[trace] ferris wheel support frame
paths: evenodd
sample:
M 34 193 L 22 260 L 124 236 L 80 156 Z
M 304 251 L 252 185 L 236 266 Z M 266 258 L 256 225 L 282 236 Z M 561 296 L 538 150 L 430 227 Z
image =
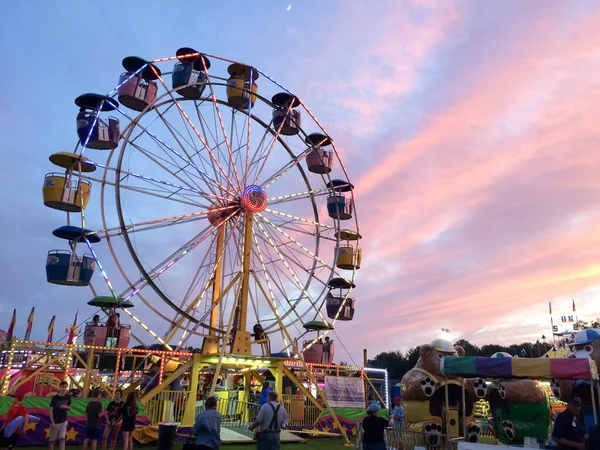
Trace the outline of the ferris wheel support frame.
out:
M 243 256 L 242 266 L 240 295 L 237 307 L 238 311 L 236 324 L 230 349 L 230 353 L 248 356 L 252 354 L 251 350 L 250 333 L 246 329 L 246 324 L 248 308 L 249 285 L 250 271 L 250 263 L 252 248 L 252 231 L 253 213 L 250 211 L 246 211 L 244 226 L 244 236 L 242 258 Z M 226 335 L 225 339 L 229 338 Z

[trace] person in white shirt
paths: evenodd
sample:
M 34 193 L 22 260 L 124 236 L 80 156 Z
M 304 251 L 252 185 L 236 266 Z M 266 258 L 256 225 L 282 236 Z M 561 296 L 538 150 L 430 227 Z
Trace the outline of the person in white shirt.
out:
M 285 408 L 278 401 L 278 393 L 274 390 L 268 391 L 267 402 L 260 409 L 256 419 L 248 428 L 252 431 L 258 428 L 259 430 L 256 437 L 257 443 L 257 450 L 280 450 L 280 436 L 281 430 L 287 426 L 287 416 Z

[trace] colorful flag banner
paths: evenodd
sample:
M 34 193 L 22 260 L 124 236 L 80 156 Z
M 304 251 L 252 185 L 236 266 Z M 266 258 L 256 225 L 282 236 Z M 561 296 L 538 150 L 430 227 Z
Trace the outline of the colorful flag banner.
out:
M 25 341 L 29 341 L 31 337 L 31 333 L 33 324 L 34 315 L 35 311 L 35 306 L 34 308 L 33 306 L 28 319 L 27 326 L 24 338 Z
M 69 327 L 68 328 L 68 338 L 67 343 L 70 344 L 74 344 L 77 337 L 77 323 L 78 311 L 77 309 L 74 319 L 73 324 Z
M 13 311 L 13 312 L 10 324 L 7 332 L 5 341 L 8 343 L 11 342 L 14 336 L 14 330 L 16 322 L 16 307 Z
M 54 327 L 55 323 L 55 319 L 56 315 L 52 316 L 52 317 L 48 327 L 48 333 L 47 342 L 52 342 L 53 336 Z

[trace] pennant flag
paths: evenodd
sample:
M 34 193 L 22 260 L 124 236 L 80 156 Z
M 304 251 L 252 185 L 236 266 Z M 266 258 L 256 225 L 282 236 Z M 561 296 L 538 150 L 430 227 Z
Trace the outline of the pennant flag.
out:
M 33 323 L 35 308 L 33 306 L 28 319 L 24 340 L 28 341 L 30 340 Z
M 77 323 L 78 311 L 77 309 L 74 319 L 73 324 L 68 329 L 69 334 L 68 335 L 68 339 L 67 344 L 74 344 L 77 337 Z
M 573 298 L 572 303 L 573 312 L 576 312 L 576 307 L 574 299 Z
M 48 327 L 48 333 L 47 342 L 52 342 L 53 336 L 53 335 L 55 320 L 56 315 L 52 316 L 52 317 Z
M 549 302 L 549 314 L 552 315 L 552 309 L 551 302 Z
M 14 334 L 14 329 L 16 322 L 16 307 L 13 311 L 13 312 L 11 320 L 6 336 L 5 340 L 7 343 L 12 341 Z

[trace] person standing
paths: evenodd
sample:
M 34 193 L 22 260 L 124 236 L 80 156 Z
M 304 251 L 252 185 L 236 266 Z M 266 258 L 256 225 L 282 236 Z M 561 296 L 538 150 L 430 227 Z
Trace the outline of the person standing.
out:
M 92 397 L 86 406 L 87 424 L 87 433 L 83 445 L 83 450 L 87 450 L 88 443 L 91 442 L 91 450 L 96 450 L 97 442 L 100 437 L 100 431 L 101 419 L 103 411 L 103 407 L 100 401 L 100 389 L 95 389 L 92 393 Z
M 268 394 L 271 390 L 272 389 L 269 381 L 265 381 L 263 384 L 262 390 L 260 396 L 259 403 L 261 406 L 267 403 Z
M 123 411 L 122 427 L 121 427 L 123 434 L 123 450 L 133 450 L 133 432 L 135 429 L 135 424 L 138 412 L 138 408 L 136 398 L 136 393 L 133 391 L 128 394 L 122 411 Z
M 569 399 L 567 405 L 567 409 L 557 416 L 554 424 L 554 428 L 552 432 L 552 438 L 558 445 L 558 450 L 585 450 L 585 445 L 586 435 L 582 417 L 581 416 L 582 401 L 580 397 L 574 396 Z
M 287 416 L 285 408 L 278 403 L 278 394 L 275 390 L 270 390 L 267 395 L 267 403 L 262 405 L 254 422 L 249 426 L 249 430 L 252 431 L 259 427 L 259 431 L 256 437 L 257 443 L 257 450 L 280 450 L 280 434 L 282 429 L 286 427 L 287 423 Z
M 222 420 L 222 415 L 216 410 L 217 404 L 217 397 L 211 396 L 205 402 L 205 410 L 198 415 L 195 421 L 192 432 L 195 437 L 195 442 L 196 450 L 219 450 L 221 442 L 220 437 L 220 432 Z
M 68 385 L 66 381 L 60 381 L 58 394 L 52 397 L 49 410 L 50 425 L 49 442 L 49 450 L 54 450 L 55 443 L 58 438 L 59 442 L 59 446 L 60 450 L 65 450 L 65 442 L 68 422 L 67 419 L 67 414 L 71 407 L 71 397 L 67 392 L 67 387 Z
M 393 421 L 393 428 L 400 429 L 404 427 L 404 422 L 405 418 L 404 413 L 404 409 L 402 405 L 402 399 L 398 395 L 395 399 L 395 404 L 392 415 Z
M 367 415 L 362 421 L 363 435 L 363 450 L 386 450 L 384 429 L 390 424 L 388 420 L 377 415 L 377 414 L 380 409 L 379 404 L 373 403 L 368 406 Z
M 102 450 L 106 450 L 108 439 L 111 438 L 111 450 L 114 450 L 116 446 L 117 436 L 122 424 L 122 410 L 124 406 L 124 403 L 122 399 L 122 390 L 117 388 L 113 401 L 110 402 L 107 407 L 107 421 L 102 440 Z
M 21 391 L 14 394 L 12 403 L 6 415 L 4 424 L 0 430 L 3 439 L 8 449 L 13 449 L 16 445 L 22 431 L 26 428 L 29 418 L 28 412 L 22 402 L 24 395 Z

